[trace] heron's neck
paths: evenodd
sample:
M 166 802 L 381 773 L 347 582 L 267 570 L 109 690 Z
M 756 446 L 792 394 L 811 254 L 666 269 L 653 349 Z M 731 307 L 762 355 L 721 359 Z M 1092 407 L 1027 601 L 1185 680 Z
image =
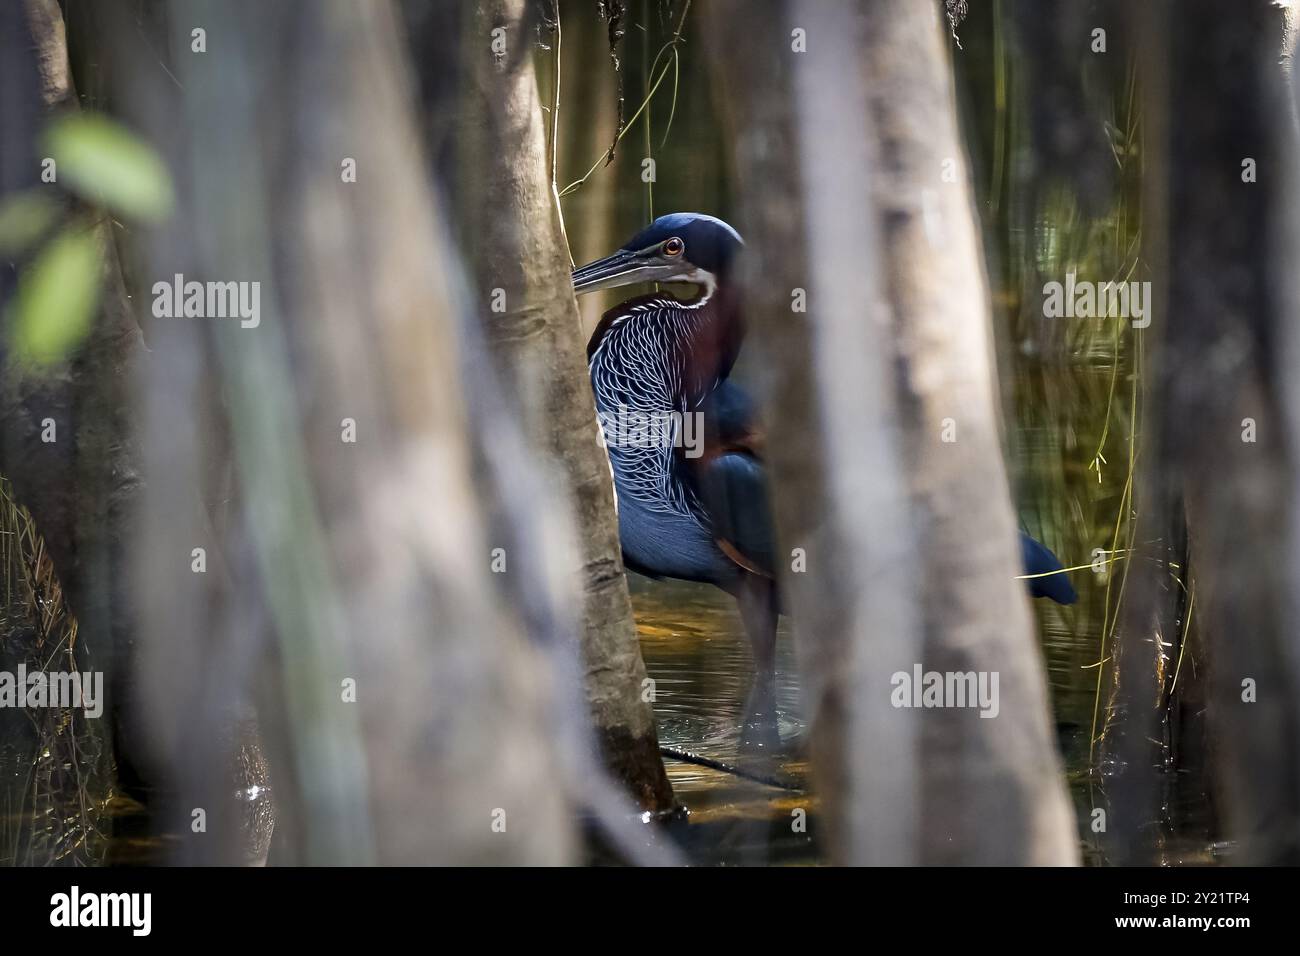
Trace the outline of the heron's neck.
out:
M 698 281 L 691 283 L 696 291 L 694 296 L 682 302 L 683 306 L 694 309 L 703 307 L 712 300 L 719 287 L 718 278 L 713 274 L 700 269 L 700 277 Z
M 714 321 L 729 324 L 739 322 L 739 296 L 733 285 L 727 280 L 710 275 L 707 284 L 699 283 L 695 285 L 696 295 L 683 303 L 687 308 L 698 309 L 707 307 Z
M 727 280 L 711 277 L 714 281 L 708 286 L 696 285 L 699 292 L 696 297 L 683 303 L 684 307 L 693 311 L 699 310 L 703 321 L 694 332 L 698 348 L 705 350 L 714 360 L 713 372 L 720 380 L 728 375 L 738 355 L 745 333 L 738 292 Z

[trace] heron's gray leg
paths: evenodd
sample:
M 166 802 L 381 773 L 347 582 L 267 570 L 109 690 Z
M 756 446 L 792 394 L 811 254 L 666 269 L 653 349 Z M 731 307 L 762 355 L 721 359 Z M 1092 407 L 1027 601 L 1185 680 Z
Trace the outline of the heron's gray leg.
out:
M 741 750 L 751 752 L 777 752 L 781 747 L 776 708 L 775 656 L 778 615 L 774 582 L 757 575 L 746 574 L 737 592 L 737 599 L 744 627 L 750 642 L 755 670 L 754 683 L 744 707 Z

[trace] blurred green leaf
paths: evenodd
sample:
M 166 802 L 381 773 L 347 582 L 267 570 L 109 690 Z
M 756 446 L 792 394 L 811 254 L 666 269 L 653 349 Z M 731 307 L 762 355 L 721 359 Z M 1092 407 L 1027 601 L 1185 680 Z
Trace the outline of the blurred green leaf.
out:
M 101 115 L 89 113 L 64 115 L 53 122 L 46 133 L 47 146 L 56 163 L 58 180 L 91 201 L 99 203 L 124 216 L 145 221 L 159 221 L 170 212 L 173 202 L 171 183 L 166 167 L 154 150 L 122 126 Z
M 17 194 L 0 204 L 0 255 L 17 255 L 29 248 L 52 226 L 58 214 L 58 204 L 34 190 Z
M 69 354 L 87 334 L 99 295 L 101 278 L 101 249 L 94 231 L 83 227 L 67 228 L 50 242 L 20 278 L 11 324 L 14 353 L 19 360 L 31 364 L 46 365 L 58 362 Z

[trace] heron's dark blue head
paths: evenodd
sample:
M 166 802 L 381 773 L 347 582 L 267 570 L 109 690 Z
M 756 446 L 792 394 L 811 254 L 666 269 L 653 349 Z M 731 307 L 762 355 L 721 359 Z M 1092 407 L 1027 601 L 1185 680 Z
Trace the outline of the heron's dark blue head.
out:
M 731 226 L 716 217 L 695 213 L 675 213 L 660 217 L 633 237 L 612 255 L 583 266 L 573 272 L 574 290 L 580 294 L 601 289 L 646 282 L 688 282 L 704 287 L 707 294 L 728 276 L 733 260 L 743 245 L 741 238 Z

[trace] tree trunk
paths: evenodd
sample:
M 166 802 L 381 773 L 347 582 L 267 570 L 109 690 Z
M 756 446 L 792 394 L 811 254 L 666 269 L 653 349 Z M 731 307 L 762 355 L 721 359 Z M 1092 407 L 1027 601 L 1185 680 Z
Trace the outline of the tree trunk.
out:
M 1154 460 L 1167 480 L 1186 495 L 1193 556 L 1210 655 L 1209 715 L 1215 736 L 1214 772 L 1229 835 L 1237 844 L 1236 861 L 1260 865 L 1300 861 L 1300 763 L 1295 742 L 1300 734 L 1300 663 L 1294 645 L 1294 582 L 1296 474 L 1286 430 L 1286 370 L 1278 359 L 1296 316 L 1294 198 L 1296 152 L 1277 55 L 1281 16 L 1266 5 L 1245 5 L 1226 18 L 1221 5 L 1205 0 L 1177 4 L 1157 4 L 1147 19 L 1146 47 L 1165 50 L 1169 80 L 1148 111 L 1168 118 L 1167 126 L 1148 133 L 1150 188 L 1164 192 L 1168 228 L 1143 229 L 1146 242 L 1171 253 L 1154 261 L 1166 267 L 1167 309 L 1155 313 L 1152 331 L 1158 336 L 1156 383 L 1162 414 Z M 1290 508 L 1291 522 L 1278 514 Z
M 581 639 L 587 694 L 601 750 L 614 775 L 628 786 L 642 808 L 659 811 L 672 807 L 672 792 L 659 755 L 652 708 L 643 695 L 646 673 L 636 633 L 618 539 L 612 481 L 607 457 L 597 440 L 598 430 L 566 248 L 554 195 L 533 61 L 533 39 L 522 0 L 491 0 L 478 5 L 463 40 L 468 98 L 462 122 L 463 174 L 458 185 L 466 238 L 475 267 L 476 289 L 491 351 L 505 369 L 512 406 L 536 444 L 557 461 L 554 479 L 576 516 L 584 606 Z M 491 43 L 493 28 L 505 28 L 505 52 L 494 55 Z
M 205 530 L 146 514 L 141 580 L 151 586 L 146 640 L 154 661 L 154 720 L 180 725 L 169 738 L 171 757 L 214 736 L 211 723 L 244 689 L 260 688 L 266 727 L 295 782 L 284 816 L 298 824 L 300 859 L 316 863 L 560 863 L 573 851 L 552 661 L 526 639 L 522 612 L 496 591 L 475 442 L 512 423 L 472 419 L 466 406 L 452 248 L 447 244 L 412 113 L 411 78 L 393 10 L 389 4 L 178 2 L 165 10 L 178 85 L 158 87 L 151 57 L 122 56 L 133 68 L 128 106 L 166 149 L 179 186 L 179 214 L 148 242 L 149 276 L 260 282 L 261 322 L 249 328 L 230 318 L 160 319 L 150 325 L 151 375 L 141 383 L 141 405 L 155 427 L 187 419 L 202 428 L 209 413 L 193 376 L 216 375 L 228 403 L 215 411 L 228 424 L 236 470 L 230 521 Z M 151 484 L 165 502 L 211 462 L 206 433 L 187 443 L 173 428 L 151 428 Z M 164 595 L 187 592 L 195 534 L 226 558 L 231 587 L 201 609 L 205 632 L 167 626 L 183 609 Z M 168 669 L 203 703 L 197 718 L 175 691 L 157 683 Z M 190 54 L 194 24 L 207 29 L 207 53 Z
M 1297 42 L 1300 38 L 1300 10 L 1294 0 L 1289 0 L 1281 11 L 1282 19 L 1282 38 L 1279 47 L 1279 59 L 1285 91 L 1286 111 L 1288 115 L 1293 136 L 1300 139 L 1300 77 L 1295 68 Z
M 813 750 L 834 833 L 852 834 L 841 859 L 932 863 L 1065 864 L 1077 859 L 1071 817 L 1048 724 L 1044 679 L 1022 585 L 996 410 L 987 294 L 937 6 L 891 0 L 873 0 L 862 13 L 816 4 L 722 5 L 710 34 L 723 36 L 744 25 L 763 36 L 754 46 L 774 51 L 770 63 L 720 49 L 727 62 L 727 101 L 736 107 L 737 162 L 748 210 L 755 337 L 777 372 L 772 442 L 776 506 L 784 547 L 808 547 L 807 575 L 790 574 L 803 661 L 816 661 L 828 646 L 839 651 L 816 666 L 835 669 L 831 676 L 807 674 L 815 717 L 832 725 L 814 736 L 833 745 Z M 997 719 L 981 719 L 974 709 L 892 709 L 891 673 L 911 674 L 914 662 L 927 671 L 998 673 L 1000 688 Z M 807 291 L 808 319 L 789 313 L 797 290 Z M 874 792 L 889 801 L 875 820 L 863 796 Z M 807 54 L 793 51 L 793 28 L 806 30 Z M 886 823 L 895 813 L 907 829 L 891 836 Z M 857 61 L 863 72 L 846 80 L 840 72 Z M 942 177 L 950 159 L 956 182 Z

